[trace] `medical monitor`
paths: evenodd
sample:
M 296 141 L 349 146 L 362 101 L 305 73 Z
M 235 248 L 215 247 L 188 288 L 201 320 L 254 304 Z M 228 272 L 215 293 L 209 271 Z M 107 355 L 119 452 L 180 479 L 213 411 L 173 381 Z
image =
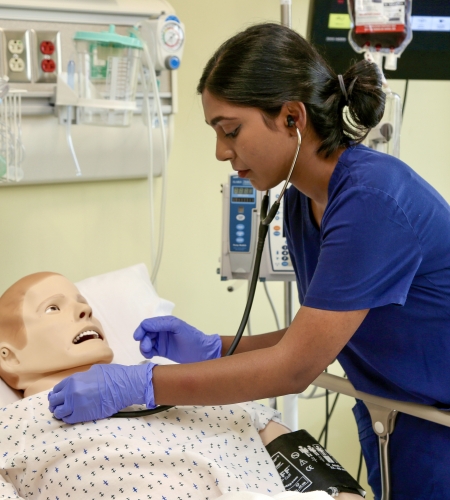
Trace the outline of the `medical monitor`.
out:
M 399 59 L 396 71 L 384 71 L 387 79 L 450 80 L 450 0 L 412 0 L 412 18 L 413 38 Z M 310 0 L 310 6 L 307 37 L 327 60 L 336 72 L 343 74 L 353 62 L 362 59 L 363 55 L 355 52 L 351 47 L 348 41 L 348 28 L 343 21 L 348 13 L 347 0 Z

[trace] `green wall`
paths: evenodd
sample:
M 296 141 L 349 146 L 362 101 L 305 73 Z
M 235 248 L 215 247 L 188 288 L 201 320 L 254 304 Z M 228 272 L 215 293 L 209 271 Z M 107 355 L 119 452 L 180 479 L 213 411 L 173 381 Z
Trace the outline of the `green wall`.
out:
M 246 284 L 236 282 L 236 292 L 227 292 L 227 283 L 220 282 L 216 273 L 221 243 L 221 205 L 220 184 L 226 181 L 230 166 L 216 161 L 214 132 L 205 125 L 200 100 L 195 91 L 197 81 L 208 58 L 219 44 L 234 33 L 255 22 L 280 20 L 279 3 L 275 0 L 189 0 L 172 0 L 172 4 L 186 28 L 186 45 L 182 66 L 179 72 L 179 113 L 176 117 L 174 144 L 169 164 L 165 250 L 157 284 L 160 295 L 175 302 L 177 315 L 208 333 L 234 334 L 240 320 L 246 293 Z M 61 273 L 74 281 L 141 262 L 150 266 L 150 241 L 148 187 L 145 180 L 1 188 L 0 192 L 0 237 L 2 261 L 0 292 L 21 277 L 32 272 L 49 270 Z M 410 81 L 402 136 L 401 157 L 436 187 L 450 201 L 450 166 L 447 142 L 450 129 L 450 82 Z M 352 399 L 341 397 L 331 424 L 329 450 L 355 475 L 359 454 L 355 425 L 351 416 Z M 324 422 L 324 399 L 299 402 L 300 426 L 307 429 L 317 437 Z M 252 324 L 254 333 L 275 330 L 275 323 L 268 310 L 268 304 L 261 287 L 257 291 Z M 305 35 L 309 0 L 293 0 L 293 27 Z M 273 296 L 282 316 L 283 290 L 282 284 L 271 284 Z M 391 87 L 402 95 L 405 81 L 393 81 Z M 338 367 L 333 367 L 334 373 L 343 374 Z

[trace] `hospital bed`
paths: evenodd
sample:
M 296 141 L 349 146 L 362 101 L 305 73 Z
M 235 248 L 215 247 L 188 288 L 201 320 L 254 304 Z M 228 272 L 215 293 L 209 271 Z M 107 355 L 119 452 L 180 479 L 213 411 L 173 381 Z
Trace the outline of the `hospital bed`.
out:
M 133 341 L 123 342 L 123 332 L 131 332 L 129 337 L 141 320 L 148 317 L 171 314 L 175 304 L 159 297 L 152 285 L 145 264 L 139 264 L 128 268 L 85 279 L 76 284 L 91 306 L 102 325 L 114 354 L 113 362 L 121 364 L 135 364 L 142 361 L 138 343 Z M 450 426 L 450 414 L 422 405 L 390 400 L 357 391 L 348 380 L 324 372 L 313 382 L 315 386 L 363 400 L 371 413 L 374 430 L 379 437 L 383 493 L 383 500 L 390 499 L 389 456 L 388 451 L 389 437 L 395 428 L 395 419 L 398 412 L 402 412 L 438 423 L 442 425 Z M 284 408 L 283 415 L 285 423 L 293 430 L 298 430 L 298 413 L 297 394 L 284 397 Z M 0 380 L 0 408 L 21 398 L 20 394 L 7 386 L 4 382 Z
M 93 309 L 95 316 L 101 323 L 108 339 L 108 342 L 114 353 L 114 357 L 113 362 L 123 364 L 134 364 L 146 362 L 139 351 L 139 344 L 132 339 L 132 335 L 136 327 L 142 319 L 153 316 L 171 314 L 174 305 L 170 302 L 159 297 L 151 284 L 145 265 L 141 264 L 139 265 L 87 279 L 75 284 Z M 243 497 L 241 493 L 237 494 L 225 493 L 226 489 L 230 490 L 226 483 L 232 475 L 242 473 L 239 481 L 244 482 L 243 478 L 252 477 L 255 473 L 260 482 L 251 486 L 246 486 L 257 490 L 266 492 L 270 490 L 272 483 L 277 487 L 276 491 L 280 491 L 281 480 L 279 483 L 267 482 L 269 476 L 275 478 L 276 472 L 274 464 L 270 465 L 270 460 L 269 455 L 258 465 L 257 470 L 249 470 L 247 475 L 245 468 L 241 470 L 240 459 L 244 464 L 248 462 L 249 446 L 242 446 L 242 452 L 238 452 L 241 448 L 232 444 L 233 438 L 243 442 L 242 440 L 247 439 L 249 443 L 256 443 L 257 446 L 263 446 L 262 442 L 260 443 L 252 437 L 248 436 L 244 438 L 244 434 L 239 434 L 235 431 L 233 426 L 229 426 L 226 437 L 222 431 L 215 429 L 220 426 L 216 423 L 213 430 L 210 430 L 211 424 L 204 424 L 205 427 L 202 432 L 202 439 L 195 439 L 195 443 L 190 443 L 190 447 L 187 453 L 189 457 L 187 466 L 180 463 L 180 475 L 187 472 L 183 468 L 189 467 L 192 460 L 199 456 L 198 464 L 193 461 L 194 465 L 205 468 L 203 472 L 213 470 L 209 467 L 213 467 L 221 483 L 225 484 L 222 490 L 223 494 L 218 498 L 225 500 L 270 500 L 271 496 L 267 496 L 267 493 L 246 492 Z M 165 430 L 169 433 L 164 439 L 163 445 L 156 439 L 152 456 L 159 456 L 158 460 L 155 460 L 156 465 L 150 462 L 152 467 L 163 467 L 158 465 L 162 458 L 166 459 L 164 448 L 166 441 L 174 438 L 174 444 L 170 443 L 171 456 L 170 460 L 176 461 L 184 442 L 182 432 L 185 432 L 187 427 L 194 426 L 191 432 L 195 435 L 202 424 L 194 424 L 192 418 L 196 411 L 195 409 L 180 408 L 176 420 L 182 422 L 184 418 L 190 419 L 188 425 L 181 423 L 179 431 L 175 434 L 168 432 L 165 426 L 175 425 L 169 420 L 163 420 L 171 417 L 155 415 L 155 421 L 145 424 L 152 426 L 153 431 L 149 430 L 149 436 L 160 436 L 159 432 Z M 31 398 L 34 402 L 30 402 L 22 405 L 21 395 L 7 386 L 4 382 L 0 380 L 0 411 L 6 420 L 14 418 L 14 420 L 21 419 L 23 415 L 22 411 L 30 411 L 34 414 L 36 409 L 42 404 L 39 399 L 40 395 L 36 395 L 36 398 Z M 22 495 L 26 497 L 31 488 L 32 481 L 28 481 L 26 486 L 24 491 L 16 489 L 19 484 L 16 477 L 15 482 L 9 482 L 7 478 L 9 469 L 17 466 L 17 474 L 27 475 L 27 468 L 22 461 L 22 453 L 24 452 L 26 457 L 28 449 L 23 448 L 18 451 L 17 460 L 18 465 L 16 464 L 14 456 L 8 457 L 3 463 L 2 475 L 0 478 L 0 498 L 12 498 L 10 489 L 15 489 L 14 494 Z M 61 462 L 57 462 L 59 456 L 45 457 L 46 460 L 50 458 L 53 460 L 53 465 L 65 462 L 65 467 L 74 465 L 77 460 L 72 463 L 70 462 L 71 458 L 67 458 L 61 446 L 56 447 L 55 443 L 58 441 L 58 433 L 52 430 L 59 428 L 60 422 L 46 422 L 45 429 L 50 429 L 48 441 L 51 441 L 58 453 L 62 454 Z M 289 498 L 295 499 L 297 497 L 306 500 L 326 500 L 331 498 L 327 493 L 323 492 L 297 493 L 289 493 Z M 124 421 L 113 425 L 119 425 L 118 429 L 126 429 L 114 433 L 114 439 L 121 439 L 134 428 L 134 424 Z M 226 456 L 232 456 L 237 458 L 232 458 L 230 464 L 225 463 L 226 458 L 221 456 L 225 452 L 220 450 L 219 455 L 214 455 L 218 448 L 224 445 L 223 438 L 227 447 L 228 436 L 233 450 L 232 454 L 225 453 Z M 256 431 L 263 421 L 256 414 L 251 417 L 249 415 L 253 411 L 250 404 L 247 418 L 253 419 L 255 429 L 251 431 L 246 428 L 244 432 L 251 433 L 255 433 L 255 439 L 257 436 Z M 6 444 L 6 435 L 10 440 L 10 433 L 15 431 L 4 430 L 10 426 L 6 425 L 0 434 L 0 449 L 2 448 L 2 444 Z M 105 431 L 108 427 L 108 423 L 103 426 L 99 424 L 99 428 L 94 430 L 93 436 L 102 436 L 104 431 L 109 435 L 111 431 Z M 32 418 L 29 425 L 33 427 L 34 431 L 39 428 L 41 432 L 45 432 L 43 428 L 39 426 L 41 420 Z M 89 440 L 93 429 L 88 427 L 93 423 L 88 423 L 83 432 L 84 438 Z M 238 404 L 235 408 L 230 409 L 230 413 L 237 415 L 239 411 L 244 414 L 247 407 L 240 408 Z M 286 498 L 287 491 L 283 493 L 279 493 L 274 497 L 280 500 Z M 219 407 L 210 409 L 214 412 L 225 412 L 225 408 Z M 76 446 L 69 445 L 74 448 L 71 452 L 74 453 L 83 452 L 81 444 L 79 449 L 75 451 Z M 201 488 L 205 488 L 209 491 L 208 483 L 205 478 L 205 483 L 198 486 Z M 50 467 L 51 471 L 49 474 L 58 474 L 58 468 Z M 219 420 L 224 421 L 228 420 L 228 414 L 219 416 Z M 64 432 L 69 432 L 78 433 L 77 428 L 71 428 Z M 115 456 L 104 457 L 106 461 L 115 460 Z M 157 484 L 163 484 L 159 481 L 155 481 L 154 488 L 162 488 Z M 208 459 L 202 457 L 207 448 Z M 168 474 L 164 475 L 168 478 L 174 474 L 168 470 Z M 93 449 L 93 453 L 99 450 L 96 443 Z M 109 476 L 108 484 L 113 482 L 113 478 Z M 2 453 L 4 458 L 10 449 L 6 448 L 6 453 Z M 159 358 L 156 362 L 163 362 L 164 358 Z M 212 417 L 212 413 L 208 412 L 207 418 Z M 134 436 L 135 442 L 139 441 L 139 437 Z M 88 487 L 88 483 L 83 483 L 83 488 Z M 97 459 L 102 461 L 101 452 Z M 152 476 L 158 473 L 155 468 L 155 472 L 151 472 Z M 115 480 L 122 480 L 114 474 Z M 214 463 L 205 465 L 208 460 Z M 151 475 L 148 469 L 146 472 L 147 476 Z M 130 469 L 134 472 L 133 464 L 132 463 Z M 128 465 L 120 463 L 122 468 Z M 179 477 L 176 482 L 176 488 L 179 483 Z M 261 475 L 259 471 L 264 469 L 264 471 Z M 168 495 L 168 498 L 174 498 L 174 496 Z M 206 498 L 202 494 L 199 498 Z M 103 444 L 102 437 L 99 442 Z M 140 427 L 145 427 L 142 422 Z M 41 453 L 39 448 L 36 453 Z M 201 417 L 197 421 L 203 421 Z M 186 418 L 184 413 L 189 414 Z M 235 424 L 240 425 L 236 420 Z M 95 485 L 90 483 L 92 488 Z M 93 425 L 98 425 L 94 421 Z M 48 440 L 44 439 L 44 444 Z M 257 461 L 261 459 L 259 455 Z M 94 468 L 91 472 L 95 473 Z M 243 416 L 239 419 L 235 418 L 240 421 Z M 177 435 L 180 442 L 177 441 Z M 180 460 L 184 463 L 186 460 Z M 5 452 L 5 448 L 1 451 Z M 139 477 L 143 477 L 141 473 Z M 200 473 L 198 477 L 202 477 Z M 240 430 L 239 433 L 244 431 Z

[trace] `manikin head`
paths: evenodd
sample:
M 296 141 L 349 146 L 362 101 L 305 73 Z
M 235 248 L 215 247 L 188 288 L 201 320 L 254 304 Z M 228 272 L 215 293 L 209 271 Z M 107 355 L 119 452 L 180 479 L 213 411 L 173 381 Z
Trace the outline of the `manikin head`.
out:
M 25 396 L 51 388 L 56 383 L 72 373 L 85 370 L 97 363 L 110 363 L 113 357 L 113 353 L 108 344 L 100 323 L 92 315 L 92 310 L 73 283 L 60 274 L 44 272 L 30 275 L 23 278 L 10 287 L 0 298 L 0 377 L 13 388 L 24 391 Z

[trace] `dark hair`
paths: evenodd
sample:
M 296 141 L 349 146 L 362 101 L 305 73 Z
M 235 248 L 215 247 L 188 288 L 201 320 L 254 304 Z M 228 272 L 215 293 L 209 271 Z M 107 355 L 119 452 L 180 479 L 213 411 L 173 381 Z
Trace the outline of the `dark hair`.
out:
M 293 30 L 278 24 L 266 23 L 252 26 L 223 43 L 209 61 L 205 67 L 197 88 L 200 94 L 206 89 L 216 97 L 236 105 L 259 108 L 267 116 L 273 119 L 278 116 L 284 103 L 291 101 L 304 102 L 309 120 L 322 141 L 318 151 L 328 156 L 339 147 L 361 142 L 382 117 L 384 111 L 385 95 L 382 89 L 382 77 L 377 65 L 364 60 L 357 62 L 342 76 L 348 99 L 341 88 L 338 77 L 316 50 L 301 36 Z M 344 118 L 343 108 L 347 105 L 349 118 Z

